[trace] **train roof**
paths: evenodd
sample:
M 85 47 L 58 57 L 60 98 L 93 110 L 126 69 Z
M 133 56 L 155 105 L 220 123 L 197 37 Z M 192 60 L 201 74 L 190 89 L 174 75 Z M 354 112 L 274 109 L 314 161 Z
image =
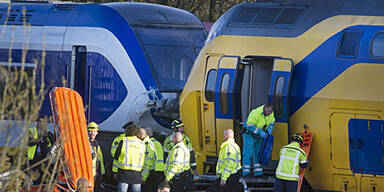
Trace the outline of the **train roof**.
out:
M 109 6 L 114 9 L 120 13 L 126 20 L 130 25 L 147 23 L 150 24 L 168 24 L 183 25 L 187 24 L 190 25 L 194 25 L 202 27 L 202 23 L 196 16 L 189 12 L 181 9 L 156 4 L 144 3 L 137 3 L 131 2 L 133 3 L 108 3 L 103 5 Z
M 5 22 L 9 25 L 21 25 L 25 24 L 42 26 L 47 25 L 55 25 L 60 26 L 68 24 L 68 20 L 75 12 L 78 15 L 90 14 L 97 15 L 97 18 L 106 17 L 111 14 L 103 14 L 103 12 L 110 12 L 110 10 L 114 10 L 122 16 L 130 25 L 139 24 L 161 24 L 184 25 L 198 26 L 202 28 L 203 26 L 200 20 L 190 12 L 176 8 L 161 5 L 146 3 L 135 3 L 131 2 L 98 4 L 72 3 L 33 3 L 26 1 L 28 2 L 0 2 L 0 24 L 4 24 Z M 47 23 L 48 18 L 51 13 L 55 14 L 56 18 L 54 23 Z M 25 14 L 22 13 L 23 7 L 26 11 Z M 8 8 L 10 4 L 10 9 L 8 14 Z
M 378 16 L 384 16 L 384 0 L 295 0 L 277 0 L 271 3 L 261 2 L 239 4 L 235 6 L 222 15 L 212 28 L 208 38 L 210 40 L 219 35 L 233 35 L 256 36 L 295 37 L 303 33 L 314 25 L 328 18 L 339 15 L 355 15 Z

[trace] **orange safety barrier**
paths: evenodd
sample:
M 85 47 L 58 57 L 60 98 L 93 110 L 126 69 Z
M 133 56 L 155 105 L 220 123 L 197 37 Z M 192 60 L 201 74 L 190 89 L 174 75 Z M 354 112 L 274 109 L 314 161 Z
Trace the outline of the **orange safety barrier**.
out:
M 56 87 L 51 90 L 50 95 L 51 106 L 55 125 L 55 131 L 58 142 L 62 142 L 64 149 L 64 158 L 63 160 L 65 164 L 64 173 L 66 185 L 69 191 L 74 191 L 76 188 L 76 183 L 78 179 L 83 177 L 89 181 L 90 185 L 90 190 L 91 192 L 94 184 L 93 178 L 92 161 L 91 152 L 85 116 L 82 98 L 77 92 L 68 88 Z M 58 185 L 55 191 L 59 191 L 58 188 L 63 191 L 63 187 L 58 184 Z
M 300 146 L 301 149 L 306 153 L 307 157 L 308 158 L 312 141 L 313 137 L 313 133 L 312 132 L 308 132 L 308 128 L 305 124 L 304 126 L 304 133 L 301 133 L 301 134 L 303 137 L 303 142 Z M 300 168 L 298 184 L 297 192 L 300 192 L 304 176 L 305 169 Z

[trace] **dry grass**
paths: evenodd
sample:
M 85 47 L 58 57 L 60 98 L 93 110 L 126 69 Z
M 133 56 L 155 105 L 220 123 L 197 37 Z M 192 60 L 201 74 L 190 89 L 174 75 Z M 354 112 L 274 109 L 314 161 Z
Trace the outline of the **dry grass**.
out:
M 26 65 L 26 61 L 29 45 L 31 30 L 30 26 L 24 23 L 23 28 L 22 54 L 20 59 L 21 63 L 17 66 L 13 65 L 13 58 L 15 39 L 15 26 L 10 25 L 3 25 L 0 32 L 0 40 L 11 38 L 8 55 L 8 65 L 0 65 L 0 123 L 0 187 L 0 191 L 21 191 L 31 185 L 30 181 L 40 178 L 44 185 L 40 185 L 38 190 L 52 191 L 53 187 L 57 180 L 57 173 L 62 167 L 60 161 L 62 145 L 58 145 L 58 149 L 46 158 L 30 166 L 27 156 L 27 145 L 29 141 L 29 128 L 33 127 L 38 116 L 45 96 L 47 92 L 44 82 L 45 51 L 42 51 L 41 60 L 34 60 L 34 66 Z M 11 8 L 9 6 L 5 23 L 6 24 L 10 13 Z M 41 81 L 37 83 L 37 76 L 40 76 Z M 41 171 L 34 170 L 38 167 L 41 167 Z M 6 35 L 12 33 L 11 37 Z M 25 8 L 22 13 L 25 15 Z M 44 35 L 42 39 L 44 43 Z M 10 32 L 5 30 L 12 30 Z

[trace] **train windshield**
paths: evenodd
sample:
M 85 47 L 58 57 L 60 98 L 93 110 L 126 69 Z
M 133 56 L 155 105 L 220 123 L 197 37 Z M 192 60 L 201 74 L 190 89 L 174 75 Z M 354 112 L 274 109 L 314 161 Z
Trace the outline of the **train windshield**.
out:
M 168 92 L 182 91 L 193 65 L 194 61 L 204 44 L 204 41 L 206 37 L 206 31 L 202 28 L 194 28 L 161 26 L 136 26 L 133 27 L 136 34 L 140 40 L 153 74 L 158 85 L 159 91 L 170 91 Z

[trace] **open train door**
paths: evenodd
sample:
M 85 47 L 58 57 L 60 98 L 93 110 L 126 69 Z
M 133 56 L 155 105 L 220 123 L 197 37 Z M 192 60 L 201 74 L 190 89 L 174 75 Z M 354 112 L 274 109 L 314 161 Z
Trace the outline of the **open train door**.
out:
M 91 95 L 92 89 L 91 91 L 92 71 L 92 64 L 87 59 L 87 47 L 83 45 L 72 46 L 72 56 L 71 63 L 67 66 L 67 74 L 66 78 L 68 79 L 69 83 L 69 88 L 73 89 L 81 96 L 85 110 L 86 117 L 89 121 L 91 118 Z
M 272 160 L 278 160 L 281 147 L 288 144 L 288 133 L 289 105 L 289 91 L 292 73 L 293 67 L 293 63 L 292 59 L 286 58 L 274 58 L 273 64 L 273 68 L 271 78 L 269 91 L 268 96 L 268 100 L 273 102 L 274 106 L 274 114 L 276 119 L 273 134 L 275 136 L 272 155 Z

